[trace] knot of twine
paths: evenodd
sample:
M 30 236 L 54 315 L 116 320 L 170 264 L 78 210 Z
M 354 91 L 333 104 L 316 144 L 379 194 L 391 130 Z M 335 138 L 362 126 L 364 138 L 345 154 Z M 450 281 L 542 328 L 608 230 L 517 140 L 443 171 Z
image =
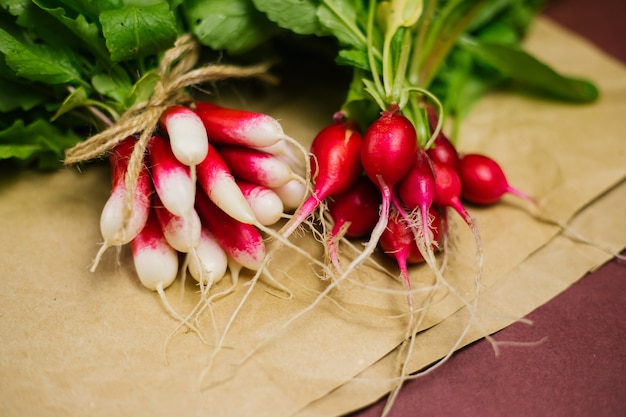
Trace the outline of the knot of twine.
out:
M 64 164 L 69 165 L 100 157 L 130 136 L 139 134 L 138 138 L 130 158 L 125 179 L 127 213 L 130 210 L 138 177 L 143 167 L 144 154 L 162 113 L 169 106 L 175 104 L 187 104 L 193 101 L 190 95 L 184 90 L 188 87 L 207 82 L 233 78 L 256 77 L 271 83 L 276 83 L 276 78 L 267 73 L 271 63 L 263 63 L 249 67 L 221 64 L 212 64 L 196 68 L 200 52 L 200 44 L 192 35 L 186 34 L 178 38 L 173 47 L 165 52 L 158 69 L 160 78 L 155 85 L 153 95 L 146 101 L 138 103 L 130 108 L 111 126 L 66 151 Z
M 165 52 L 158 69 L 160 78 L 155 85 L 153 95 L 146 101 L 138 103 L 126 111 L 115 124 L 66 151 L 64 163 L 69 165 L 99 157 L 128 137 L 141 132 L 138 144 L 148 141 L 158 122 L 160 114 L 169 106 L 175 104 L 185 104 L 192 101 L 191 97 L 184 91 L 186 87 L 211 81 L 215 81 L 237 77 L 256 77 L 275 84 L 276 79 L 266 72 L 270 66 L 269 62 L 248 67 L 220 64 L 212 64 L 194 69 L 199 57 L 200 45 L 191 35 L 187 34 L 178 38 L 173 47 Z M 144 143 L 141 150 L 146 151 Z

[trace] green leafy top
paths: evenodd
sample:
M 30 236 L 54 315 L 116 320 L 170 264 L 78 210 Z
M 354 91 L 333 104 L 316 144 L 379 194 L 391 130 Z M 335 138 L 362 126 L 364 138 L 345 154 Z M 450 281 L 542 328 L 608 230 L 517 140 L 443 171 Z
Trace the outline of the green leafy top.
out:
M 282 35 L 295 34 L 297 40 L 322 38 L 335 40 L 336 62 L 353 70 L 353 77 L 342 110 L 365 125 L 369 123 L 381 108 L 398 102 L 419 129 L 426 130 L 422 101 L 437 104 L 447 114 L 462 117 L 472 103 L 490 89 L 513 82 L 531 91 L 574 102 L 590 102 L 597 97 L 598 91 L 590 82 L 560 74 L 528 54 L 519 46 L 527 28 L 541 4 L 539 0 L 170 0 L 0 0 L 0 158 L 22 161 L 23 165 L 47 169 L 60 166 L 64 150 L 113 123 L 132 105 L 149 98 L 158 79 L 156 71 L 161 56 L 181 34 L 190 33 L 209 50 L 227 57 L 268 50 L 259 47 Z
M 335 37 L 338 45 L 337 63 L 354 68 L 354 78 L 344 104 L 344 112 L 366 125 L 381 110 L 393 103 L 397 103 L 421 130 L 427 130 L 423 101 L 439 106 L 443 114 L 455 116 L 457 123 L 476 100 L 491 89 L 514 83 L 527 91 L 560 100 L 584 103 L 594 101 L 598 96 L 598 90 L 591 82 L 558 73 L 523 50 L 521 42 L 533 18 L 542 6 L 542 0 L 372 0 L 368 1 L 348 0 L 254 0 L 255 5 L 280 26 L 296 33 Z M 306 22 L 289 18 L 294 15 L 303 15 L 307 10 L 309 18 Z M 290 14 L 280 12 L 289 9 Z

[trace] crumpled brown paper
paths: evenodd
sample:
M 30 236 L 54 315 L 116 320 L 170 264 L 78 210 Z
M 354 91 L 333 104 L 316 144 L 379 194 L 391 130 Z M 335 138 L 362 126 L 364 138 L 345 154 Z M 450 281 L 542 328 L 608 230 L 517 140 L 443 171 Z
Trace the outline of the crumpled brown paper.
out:
M 404 337 L 406 298 L 402 293 L 383 293 L 373 288 L 403 289 L 402 284 L 368 265 L 332 292 L 330 298 L 283 330 L 282 324 L 305 307 L 326 285 L 305 258 L 286 248 L 270 264 L 275 277 L 294 293 L 290 299 L 274 284 L 260 280 L 226 337 L 211 372 L 202 382 L 198 379 L 226 322 L 249 287 L 240 285 L 236 292 L 217 301 L 198 323 L 208 344 L 192 332 L 173 334 L 164 350 L 164 343 L 178 324 L 163 308 L 158 297 L 138 284 L 127 248 L 107 252 L 96 273 L 89 273 L 89 264 L 97 250 L 99 214 L 110 189 L 106 166 L 89 166 L 81 174 L 70 168 L 53 174 L 3 173 L 0 188 L 0 268 L 4 285 L 0 297 L 0 415 L 80 415 L 293 416 L 335 416 L 373 402 L 392 387 L 377 380 L 394 376 L 397 347 Z M 622 137 L 626 107 L 626 70 L 579 39 L 543 20 L 537 21 L 526 46 L 560 70 L 594 79 L 602 90 L 602 99 L 594 105 L 576 106 L 505 94 L 491 96 L 477 105 L 463 127 L 460 149 L 482 151 L 492 155 L 503 165 L 512 183 L 538 197 L 552 217 L 564 222 L 574 218 L 570 227 L 615 252 L 624 247 L 626 148 Z M 485 260 L 478 318 L 482 328 L 473 327 L 461 345 L 500 329 L 550 299 L 581 276 L 610 257 L 607 251 L 563 237 L 556 225 L 531 219 L 529 205 L 508 196 L 502 205 L 472 211 L 481 233 Z M 280 95 L 252 105 L 280 119 L 287 133 L 306 142 L 329 120 L 341 97 L 331 79 L 318 85 L 304 84 L 297 97 Z M 468 319 L 468 310 L 458 296 L 439 290 L 436 303 L 428 310 L 409 369 L 414 371 L 444 356 L 455 342 Z M 470 302 L 473 296 L 474 239 L 457 219 L 447 280 Z M 198 298 L 190 279 L 183 290 L 178 283 L 167 290 L 168 299 L 179 312 L 189 312 Z M 427 268 L 417 266 L 410 274 L 416 288 L 425 288 L 433 282 Z M 322 257 L 321 247 L 308 237 L 296 242 L 315 256 Z M 262 346 L 244 364 L 236 364 L 262 342 Z M 217 289 L 230 285 L 226 277 Z M 424 298 L 418 292 L 416 306 Z

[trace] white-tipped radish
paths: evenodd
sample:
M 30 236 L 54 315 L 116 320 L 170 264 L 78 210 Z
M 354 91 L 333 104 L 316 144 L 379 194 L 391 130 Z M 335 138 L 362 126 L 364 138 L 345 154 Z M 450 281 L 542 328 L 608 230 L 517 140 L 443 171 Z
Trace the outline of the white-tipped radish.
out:
M 148 146 L 148 156 L 154 185 L 157 193 L 163 205 L 172 213 L 179 216 L 185 216 L 193 209 L 195 189 L 195 184 L 189 168 L 178 160 L 174 155 L 168 140 L 161 136 L 155 135 L 151 140 Z
M 308 192 L 307 185 L 297 180 L 292 180 L 280 187 L 272 188 L 272 189 L 280 198 L 283 204 L 285 211 L 292 211 L 298 208 L 302 203 L 306 197 Z
M 271 188 L 281 187 L 293 179 L 298 179 L 298 177 L 291 169 L 288 164 L 271 154 L 263 151 L 242 146 L 223 146 L 219 148 L 219 152 L 232 173 L 236 178 Z
M 256 149 L 272 154 L 285 163 L 291 168 L 296 175 L 303 177 L 306 175 L 306 161 L 301 153 L 300 153 L 292 142 L 285 140 L 279 140 L 276 144 L 267 147 L 257 148 Z
M 164 235 L 168 243 L 176 250 L 183 253 L 189 253 L 197 246 L 200 240 L 201 230 L 201 223 L 197 212 L 193 209 L 185 216 L 178 216 L 173 214 L 162 205 L 160 199 L 156 198 L 153 206 L 158 220 Z
M 271 146 L 286 136 L 279 122 L 269 115 L 250 111 L 228 108 L 205 102 L 195 102 L 196 112 L 202 119 L 210 141 L 215 143 L 237 145 L 252 147 L 262 147 Z
M 284 207 L 281 199 L 274 191 L 269 188 L 259 185 L 243 181 L 236 181 L 244 196 L 248 202 L 257 220 L 261 225 L 270 226 L 278 222 L 283 216 Z
M 167 108 L 162 114 L 160 118 L 160 126 L 167 132 L 173 153 L 180 162 L 188 166 L 198 165 L 206 157 L 208 150 L 208 138 L 206 130 L 202 121 L 198 115 L 192 110 L 184 106 L 178 105 L 174 105 Z
M 109 155 L 112 178 L 112 191 L 102 210 L 100 218 L 100 229 L 104 242 L 92 266 L 92 272 L 96 268 L 100 258 L 106 249 L 113 246 L 119 246 L 129 243 L 141 230 L 144 226 L 148 217 L 153 189 L 148 170 L 144 163 L 138 176 L 133 198 L 130 207 L 126 207 L 126 197 L 125 178 L 128 168 L 129 159 L 137 139 L 131 136 L 120 143 Z
M 138 276 L 142 284 L 147 288 L 154 291 L 161 291 L 171 285 L 177 276 L 178 268 L 178 254 L 174 248 L 168 244 L 159 225 L 155 212 L 151 210 L 145 225 L 138 235 L 130 242 L 135 268 Z
M 196 254 L 190 258 L 188 268 L 191 275 L 196 281 L 200 282 L 204 285 L 209 286 L 220 281 L 226 273 L 228 266 L 228 258 L 225 251 L 220 245 L 213 234 L 206 227 L 202 227 L 199 243 L 196 248 Z
M 201 188 L 216 206 L 233 218 L 243 223 L 250 224 L 256 223 L 256 219 L 253 212 L 225 162 L 218 151 L 211 145 L 207 156 L 197 167 L 197 180 Z
M 255 226 L 241 222 L 228 215 L 209 199 L 210 198 L 199 189 L 196 194 L 196 209 L 200 217 L 201 221 L 213 234 L 221 246 L 227 254 L 244 267 L 253 270 L 259 269 L 263 263 L 266 252 L 263 238 L 259 230 Z

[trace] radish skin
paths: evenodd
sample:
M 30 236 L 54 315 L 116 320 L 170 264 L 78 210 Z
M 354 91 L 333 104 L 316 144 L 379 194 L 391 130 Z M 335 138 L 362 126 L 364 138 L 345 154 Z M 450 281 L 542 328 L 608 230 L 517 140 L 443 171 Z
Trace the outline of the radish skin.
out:
M 195 110 L 203 122 L 210 142 L 224 144 L 247 146 L 252 148 L 272 146 L 286 137 L 281 125 L 276 119 L 266 114 L 223 107 L 215 104 L 203 102 L 195 102 Z
M 199 189 L 196 194 L 196 208 L 202 222 L 213 234 L 221 246 L 227 254 L 244 267 L 252 270 L 256 270 L 261 267 L 266 253 L 263 238 L 258 229 L 253 225 L 244 223 L 237 220 L 230 216 L 213 203 L 210 198 Z
M 328 212 L 334 223 L 327 241 L 328 254 L 331 261 L 337 271 L 341 271 L 341 268 L 338 257 L 338 242 L 342 237 L 355 238 L 366 236 L 371 233 L 377 222 L 379 217 L 379 209 L 381 202 L 381 197 L 380 192 L 367 176 L 361 176 L 350 190 L 337 195 L 332 198 L 328 205 Z
M 130 242 L 135 268 L 138 276 L 142 284 L 147 288 L 154 291 L 161 291 L 171 285 L 177 276 L 178 268 L 178 255 L 175 249 L 168 244 L 162 232 L 155 213 L 152 209 L 144 227 L 138 235 Z
M 401 114 L 397 106 L 391 106 L 389 110 L 383 111 L 381 115 L 366 131 L 361 154 L 362 161 L 365 172 L 372 182 L 377 186 L 381 193 L 382 199 L 379 219 L 371 234 L 370 239 L 362 255 L 354 261 L 359 261 L 373 252 L 388 222 L 392 194 L 397 184 L 407 173 L 412 166 L 417 149 L 417 134 L 411 122 Z
M 230 216 L 240 222 L 248 224 L 255 224 L 256 220 L 255 216 L 225 161 L 214 146 L 210 146 L 207 156 L 197 167 L 197 180 L 200 187 L 213 203 Z
M 361 176 L 353 186 L 348 191 L 334 196 L 328 204 L 328 210 L 334 222 L 333 230 L 340 228 L 345 224 L 348 224 L 345 234 L 346 237 L 354 238 L 363 237 L 370 233 L 377 222 L 381 200 L 381 196 L 379 191 L 367 176 Z
M 111 193 L 104 206 L 100 218 L 100 229 L 104 242 L 97 255 L 90 271 L 94 272 L 103 253 L 110 247 L 123 245 L 128 243 L 139 233 L 146 223 L 150 209 L 151 199 L 153 188 L 148 170 L 144 163 L 138 177 L 129 213 L 127 213 L 126 199 L 125 178 L 128 167 L 128 163 L 136 141 L 135 137 L 131 136 L 120 143 L 111 153 L 109 157 L 112 177 L 112 188 Z
M 173 154 L 169 141 L 165 138 L 155 134 L 148 145 L 148 155 L 152 177 L 155 189 L 163 205 L 172 213 L 179 216 L 185 216 L 193 209 L 195 189 L 195 183 L 188 167 L 179 161 Z
M 313 140 L 310 151 L 311 155 L 310 163 L 314 185 L 312 193 L 297 210 L 291 220 L 281 231 L 282 236 L 288 237 L 313 213 L 320 203 L 330 196 L 345 192 L 356 182 L 362 173 L 361 150 L 363 140 L 354 123 L 343 119 L 342 115 L 335 115 L 335 122 L 321 130 Z
M 496 202 L 505 194 L 509 193 L 517 196 L 536 205 L 538 204 L 532 197 L 510 185 L 500 165 L 493 159 L 485 155 L 473 153 L 465 155 L 461 158 L 458 171 L 461 184 L 461 197 L 467 201 L 475 204 L 486 205 L 492 204 Z
M 275 225 L 283 216 L 284 208 L 283 203 L 279 196 L 271 189 L 263 186 L 243 181 L 237 181 L 238 185 L 251 208 L 257 221 L 262 225 L 267 226 Z
M 459 176 L 452 166 L 445 164 L 434 162 L 433 167 L 435 172 L 436 186 L 434 204 L 440 208 L 450 207 L 456 211 L 471 228 L 473 223 L 469 213 L 460 200 L 461 190 L 461 182 Z
M 398 183 L 398 195 L 403 204 L 396 204 L 398 211 L 404 216 L 406 207 L 411 211 L 417 210 L 420 215 L 420 220 L 417 224 L 417 236 L 424 240 L 423 250 L 428 252 L 428 258 L 432 260 L 430 233 L 423 226 L 428 224 L 429 211 L 434 202 L 436 191 L 436 186 L 435 173 L 429 156 L 422 148 L 418 147 L 412 167 L 402 180 Z
M 160 202 L 156 197 L 153 207 L 164 235 L 168 243 L 176 250 L 183 253 L 190 253 L 198 244 L 200 240 L 201 228 L 201 224 L 200 219 L 196 211 L 192 209 L 186 216 L 177 216 L 168 211 Z
M 173 153 L 180 162 L 188 166 L 193 166 L 199 164 L 206 156 L 208 152 L 208 138 L 206 130 L 202 121 L 198 115 L 191 109 L 181 105 L 174 105 L 167 108 L 160 117 L 160 125 L 166 131 L 169 138 Z
M 306 162 L 303 157 L 298 151 L 292 142 L 285 140 L 281 140 L 273 145 L 267 147 L 255 148 L 257 149 L 271 154 L 287 164 L 297 176 L 304 177 L 306 174 Z
M 414 161 L 414 156 L 417 150 L 417 135 L 412 124 L 397 108 L 392 106 L 389 110 L 383 112 L 381 116 L 368 129 L 365 134 L 361 155 L 363 166 L 366 173 L 375 184 L 381 187 L 381 179 L 391 190 L 404 177 L 411 167 Z
M 220 146 L 219 152 L 234 177 L 250 182 L 270 188 L 277 188 L 298 177 L 294 174 L 289 165 L 270 153 L 254 149 L 241 146 Z
M 420 251 L 415 239 L 415 234 L 410 229 L 415 226 L 406 223 L 404 219 L 397 210 L 393 209 L 388 226 L 382 236 L 379 243 L 384 253 L 397 259 L 399 264 L 400 269 L 404 271 L 402 275 L 409 286 L 408 278 L 407 264 L 417 264 L 426 261 L 423 255 Z M 428 212 L 427 223 L 430 232 L 433 236 L 432 240 L 432 249 L 438 249 L 441 241 L 442 231 L 442 220 L 438 211 L 431 207 Z
M 202 227 L 199 243 L 196 248 L 196 256 L 191 257 L 188 267 L 190 273 L 195 280 L 208 287 L 220 281 L 226 273 L 228 266 L 228 261 L 226 253 L 220 245 L 213 234 L 206 227 Z
M 445 134 L 441 130 L 434 141 L 432 146 L 427 149 L 426 151 L 432 161 L 436 161 L 440 163 L 451 165 L 456 170 L 458 170 L 460 162 L 460 156 L 455 147 Z M 438 118 L 433 107 L 427 107 L 427 112 L 431 133 L 433 133 L 438 122 Z
M 297 180 L 292 180 L 280 187 L 272 188 L 273 191 L 278 195 L 282 202 L 286 212 L 290 212 L 297 209 L 303 202 L 307 195 L 307 185 Z

